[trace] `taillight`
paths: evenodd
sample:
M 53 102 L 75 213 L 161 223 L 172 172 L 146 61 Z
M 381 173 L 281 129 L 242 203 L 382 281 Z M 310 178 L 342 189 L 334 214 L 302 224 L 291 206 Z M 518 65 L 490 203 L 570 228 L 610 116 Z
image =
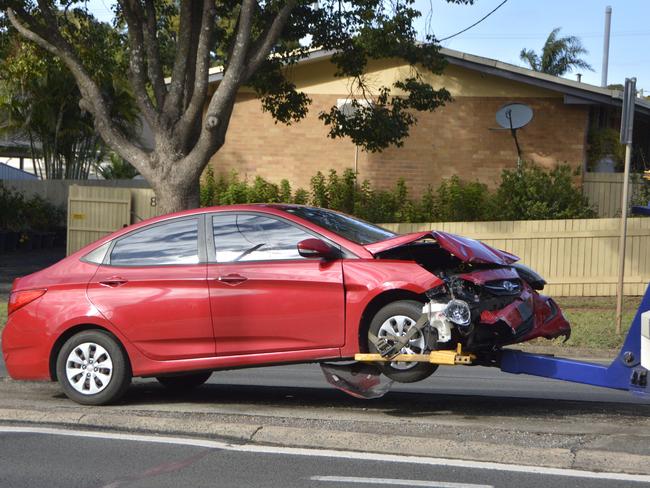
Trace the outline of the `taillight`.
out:
M 8 305 L 8 315 L 9 315 L 40 297 L 46 293 L 47 289 L 35 289 L 31 290 L 27 290 L 23 291 L 11 292 Z

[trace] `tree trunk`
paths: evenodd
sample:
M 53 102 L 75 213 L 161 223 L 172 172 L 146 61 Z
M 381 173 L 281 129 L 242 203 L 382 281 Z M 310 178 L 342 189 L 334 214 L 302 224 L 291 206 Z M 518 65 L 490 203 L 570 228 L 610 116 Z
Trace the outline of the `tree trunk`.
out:
M 199 178 L 174 178 L 162 179 L 155 181 L 150 181 L 156 197 L 156 204 L 160 214 L 165 214 L 199 207 Z

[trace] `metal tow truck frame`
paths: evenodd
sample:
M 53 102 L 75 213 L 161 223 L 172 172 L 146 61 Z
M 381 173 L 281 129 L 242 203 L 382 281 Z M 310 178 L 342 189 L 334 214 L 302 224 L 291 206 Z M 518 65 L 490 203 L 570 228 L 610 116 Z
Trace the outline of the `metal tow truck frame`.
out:
M 540 354 L 534 354 L 516 350 L 503 349 L 494 365 L 505 372 L 515 374 L 524 374 L 626 391 L 643 396 L 648 396 L 648 372 L 650 368 L 650 284 L 637 311 L 620 352 L 610 365 L 599 364 Z M 356 361 L 371 362 L 398 361 L 402 362 L 413 361 L 445 365 L 473 365 L 476 359 L 476 355 L 463 353 L 459 344 L 456 350 L 433 351 L 429 354 L 413 355 L 402 354 L 390 357 L 383 357 L 379 354 L 355 354 Z

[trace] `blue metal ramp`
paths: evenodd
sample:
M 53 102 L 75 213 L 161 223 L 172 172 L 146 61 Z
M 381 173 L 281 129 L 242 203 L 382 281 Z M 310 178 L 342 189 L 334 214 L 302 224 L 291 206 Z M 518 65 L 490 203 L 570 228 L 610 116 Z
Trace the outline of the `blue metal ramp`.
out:
M 650 367 L 650 286 L 648 286 L 627 335 L 623 346 L 615 360 L 609 366 L 546 355 L 532 354 L 514 350 L 503 350 L 500 365 L 502 371 L 515 374 L 525 374 L 609 388 L 629 391 L 636 394 L 648 395 L 648 371 Z

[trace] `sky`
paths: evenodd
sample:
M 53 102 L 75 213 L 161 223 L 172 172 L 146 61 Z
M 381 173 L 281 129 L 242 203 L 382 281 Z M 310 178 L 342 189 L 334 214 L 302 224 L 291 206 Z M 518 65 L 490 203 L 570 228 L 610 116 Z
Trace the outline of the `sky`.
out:
M 561 27 L 561 34 L 578 36 L 589 53 L 583 57 L 595 71 L 582 71 L 582 82 L 600 85 L 601 79 L 605 10 L 608 5 L 612 7 L 611 33 L 608 78 L 608 84 L 623 83 L 626 77 L 637 77 L 637 89 L 644 88 L 646 94 L 650 96 L 650 0 L 508 0 L 503 6 L 474 28 L 447 41 L 442 42 L 443 47 L 496 59 L 516 65 L 525 65 L 518 59 L 521 48 L 529 48 L 539 52 L 550 32 L 557 27 Z M 423 17 L 418 26 L 418 31 L 432 33 L 440 39 L 453 34 L 474 23 L 497 6 L 503 0 L 476 0 L 473 6 L 449 4 L 444 0 L 416 0 L 417 8 L 423 12 Z M 575 79 L 575 71 L 565 77 Z
M 623 83 L 626 77 L 637 77 L 637 89 L 642 89 L 650 96 L 650 0 L 508 0 L 505 4 L 481 23 L 468 31 L 442 43 L 444 47 L 495 59 L 517 65 L 525 65 L 518 58 L 522 48 L 531 48 L 539 52 L 550 32 L 557 27 L 561 27 L 561 34 L 578 36 L 589 53 L 583 57 L 595 71 L 582 71 L 582 82 L 600 85 L 602 60 L 605 9 L 609 4 L 612 8 L 612 16 L 608 79 L 608 84 Z M 500 4 L 504 0 L 475 0 L 474 5 L 458 5 L 442 0 L 416 0 L 416 7 L 424 13 L 417 26 L 419 34 L 423 37 L 427 33 L 432 33 L 439 39 L 453 34 L 471 25 Z M 111 0 L 89 0 L 88 5 L 99 19 L 109 21 Z M 575 79 L 575 72 L 567 74 L 568 78 Z

